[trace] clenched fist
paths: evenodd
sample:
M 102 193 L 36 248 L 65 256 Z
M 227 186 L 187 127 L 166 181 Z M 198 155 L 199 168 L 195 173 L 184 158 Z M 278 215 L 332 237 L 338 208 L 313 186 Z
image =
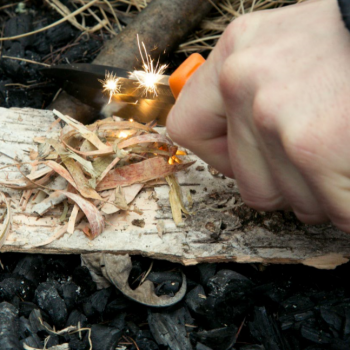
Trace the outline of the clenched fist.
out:
M 233 21 L 226 30 L 208 59 L 193 75 L 185 85 L 167 121 L 167 131 L 174 141 L 191 150 L 205 161 L 226 175 L 236 179 L 243 199 L 246 204 L 258 210 L 292 209 L 302 222 L 313 224 L 330 220 L 343 231 L 350 232 L 350 34 L 344 26 L 336 0 L 310 0 L 300 4 L 245 15 Z

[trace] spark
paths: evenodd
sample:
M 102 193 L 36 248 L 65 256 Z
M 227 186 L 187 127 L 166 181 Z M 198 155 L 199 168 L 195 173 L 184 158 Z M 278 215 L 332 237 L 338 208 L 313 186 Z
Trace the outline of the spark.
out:
M 142 62 L 142 66 L 143 70 L 134 70 L 130 75 L 131 80 L 133 78 L 137 80 L 139 84 L 139 88 L 144 89 L 144 94 L 150 93 L 157 97 L 158 94 L 157 85 L 163 77 L 163 75 L 168 65 L 164 64 L 159 66 L 159 60 L 155 63 L 151 57 L 147 52 L 145 45 L 143 42 L 140 45 L 139 36 L 137 35 L 138 46 Z
M 110 103 L 114 94 L 120 93 L 121 86 L 120 83 L 120 78 L 119 78 L 112 72 L 106 72 L 106 75 L 104 80 L 99 80 L 103 85 L 103 90 L 104 92 L 107 91 L 109 92 L 109 100 L 108 104 Z
M 120 132 L 119 137 L 120 138 L 125 138 L 129 135 L 125 132 Z

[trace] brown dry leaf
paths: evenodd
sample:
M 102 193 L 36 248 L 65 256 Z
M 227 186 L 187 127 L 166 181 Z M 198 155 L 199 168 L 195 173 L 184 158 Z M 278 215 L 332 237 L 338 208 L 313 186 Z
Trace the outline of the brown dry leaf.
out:
M 194 162 L 170 165 L 163 157 L 155 157 L 133 164 L 114 169 L 99 183 L 96 189 L 99 191 L 118 187 L 116 186 L 125 186 L 137 183 L 142 183 L 151 180 L 164 177 L 173 173 L 184 170 L 191 166 Z
M 6 240 L 10 231 L 10 230 L 12 223 L 12 213 L 9 201 L 3 192 L 0 192 L 0 201 L 1 203 L 5 203 L 7 211 L 6 213 L 6 217 L 3 224 L 0 224 L 0 248 L 2 247 Z
M 103 217 L 97 208 L 90 202 L 84 199 L 78 195 L 65 191 L 61 191 L 59 192 L 65 195 L 76 203 L 84 213 L 88 220 L 90 225 L 91 231 L 91 235 L 88 237 L 91 239 L 95 238 L 103 232 L 105 226 Z
M 67 180 L 74 188 L 78 188 L 77 187 L 72 177 L 69 173 L 64 167 L 57 163 L 53 161 L 46 161 L 45 164 L 50 167 L 50 168 L 56 172 L 61 176 Z

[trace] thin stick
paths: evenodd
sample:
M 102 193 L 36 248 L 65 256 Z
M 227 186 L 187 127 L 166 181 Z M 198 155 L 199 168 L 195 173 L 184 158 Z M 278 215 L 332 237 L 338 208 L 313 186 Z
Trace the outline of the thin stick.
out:
M 2 56 L 2 58 L 4 58 L 20 61 L 26 62 L 34 64 L 41 65 L 46 67 L 50 67 L 50 65 L 48 64 L 37 62 L 35 61 L 22 58 L 7 56 Z M 1 41 L 1 37 L 0 39 Z
M 72 18 L 81 13 L 95 4 L 98 0 L 93 0 L 88 3 L 79 9 L 73 12 L 69 15 L 51 24 L 50 25 L 34 31 L 19 35 L 10 37 L 0 38 L 0 41 L 14 40 L 29 36 L 45 31 L 58 25 Z

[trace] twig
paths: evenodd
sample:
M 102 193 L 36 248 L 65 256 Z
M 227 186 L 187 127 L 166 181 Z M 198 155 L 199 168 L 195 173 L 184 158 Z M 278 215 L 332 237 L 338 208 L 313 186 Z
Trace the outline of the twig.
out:
M 48 64 L 37 62 L 35 61 L 22 58 L 15 57 L 9 56 L 2 56 L 2 58 L 5 58 L 14 60 L 21 61 L 34 64 L 40 65 L 48 67 L 50 67 L 50 65 Z M 1 37 L 0 39 L 1 41 Z

